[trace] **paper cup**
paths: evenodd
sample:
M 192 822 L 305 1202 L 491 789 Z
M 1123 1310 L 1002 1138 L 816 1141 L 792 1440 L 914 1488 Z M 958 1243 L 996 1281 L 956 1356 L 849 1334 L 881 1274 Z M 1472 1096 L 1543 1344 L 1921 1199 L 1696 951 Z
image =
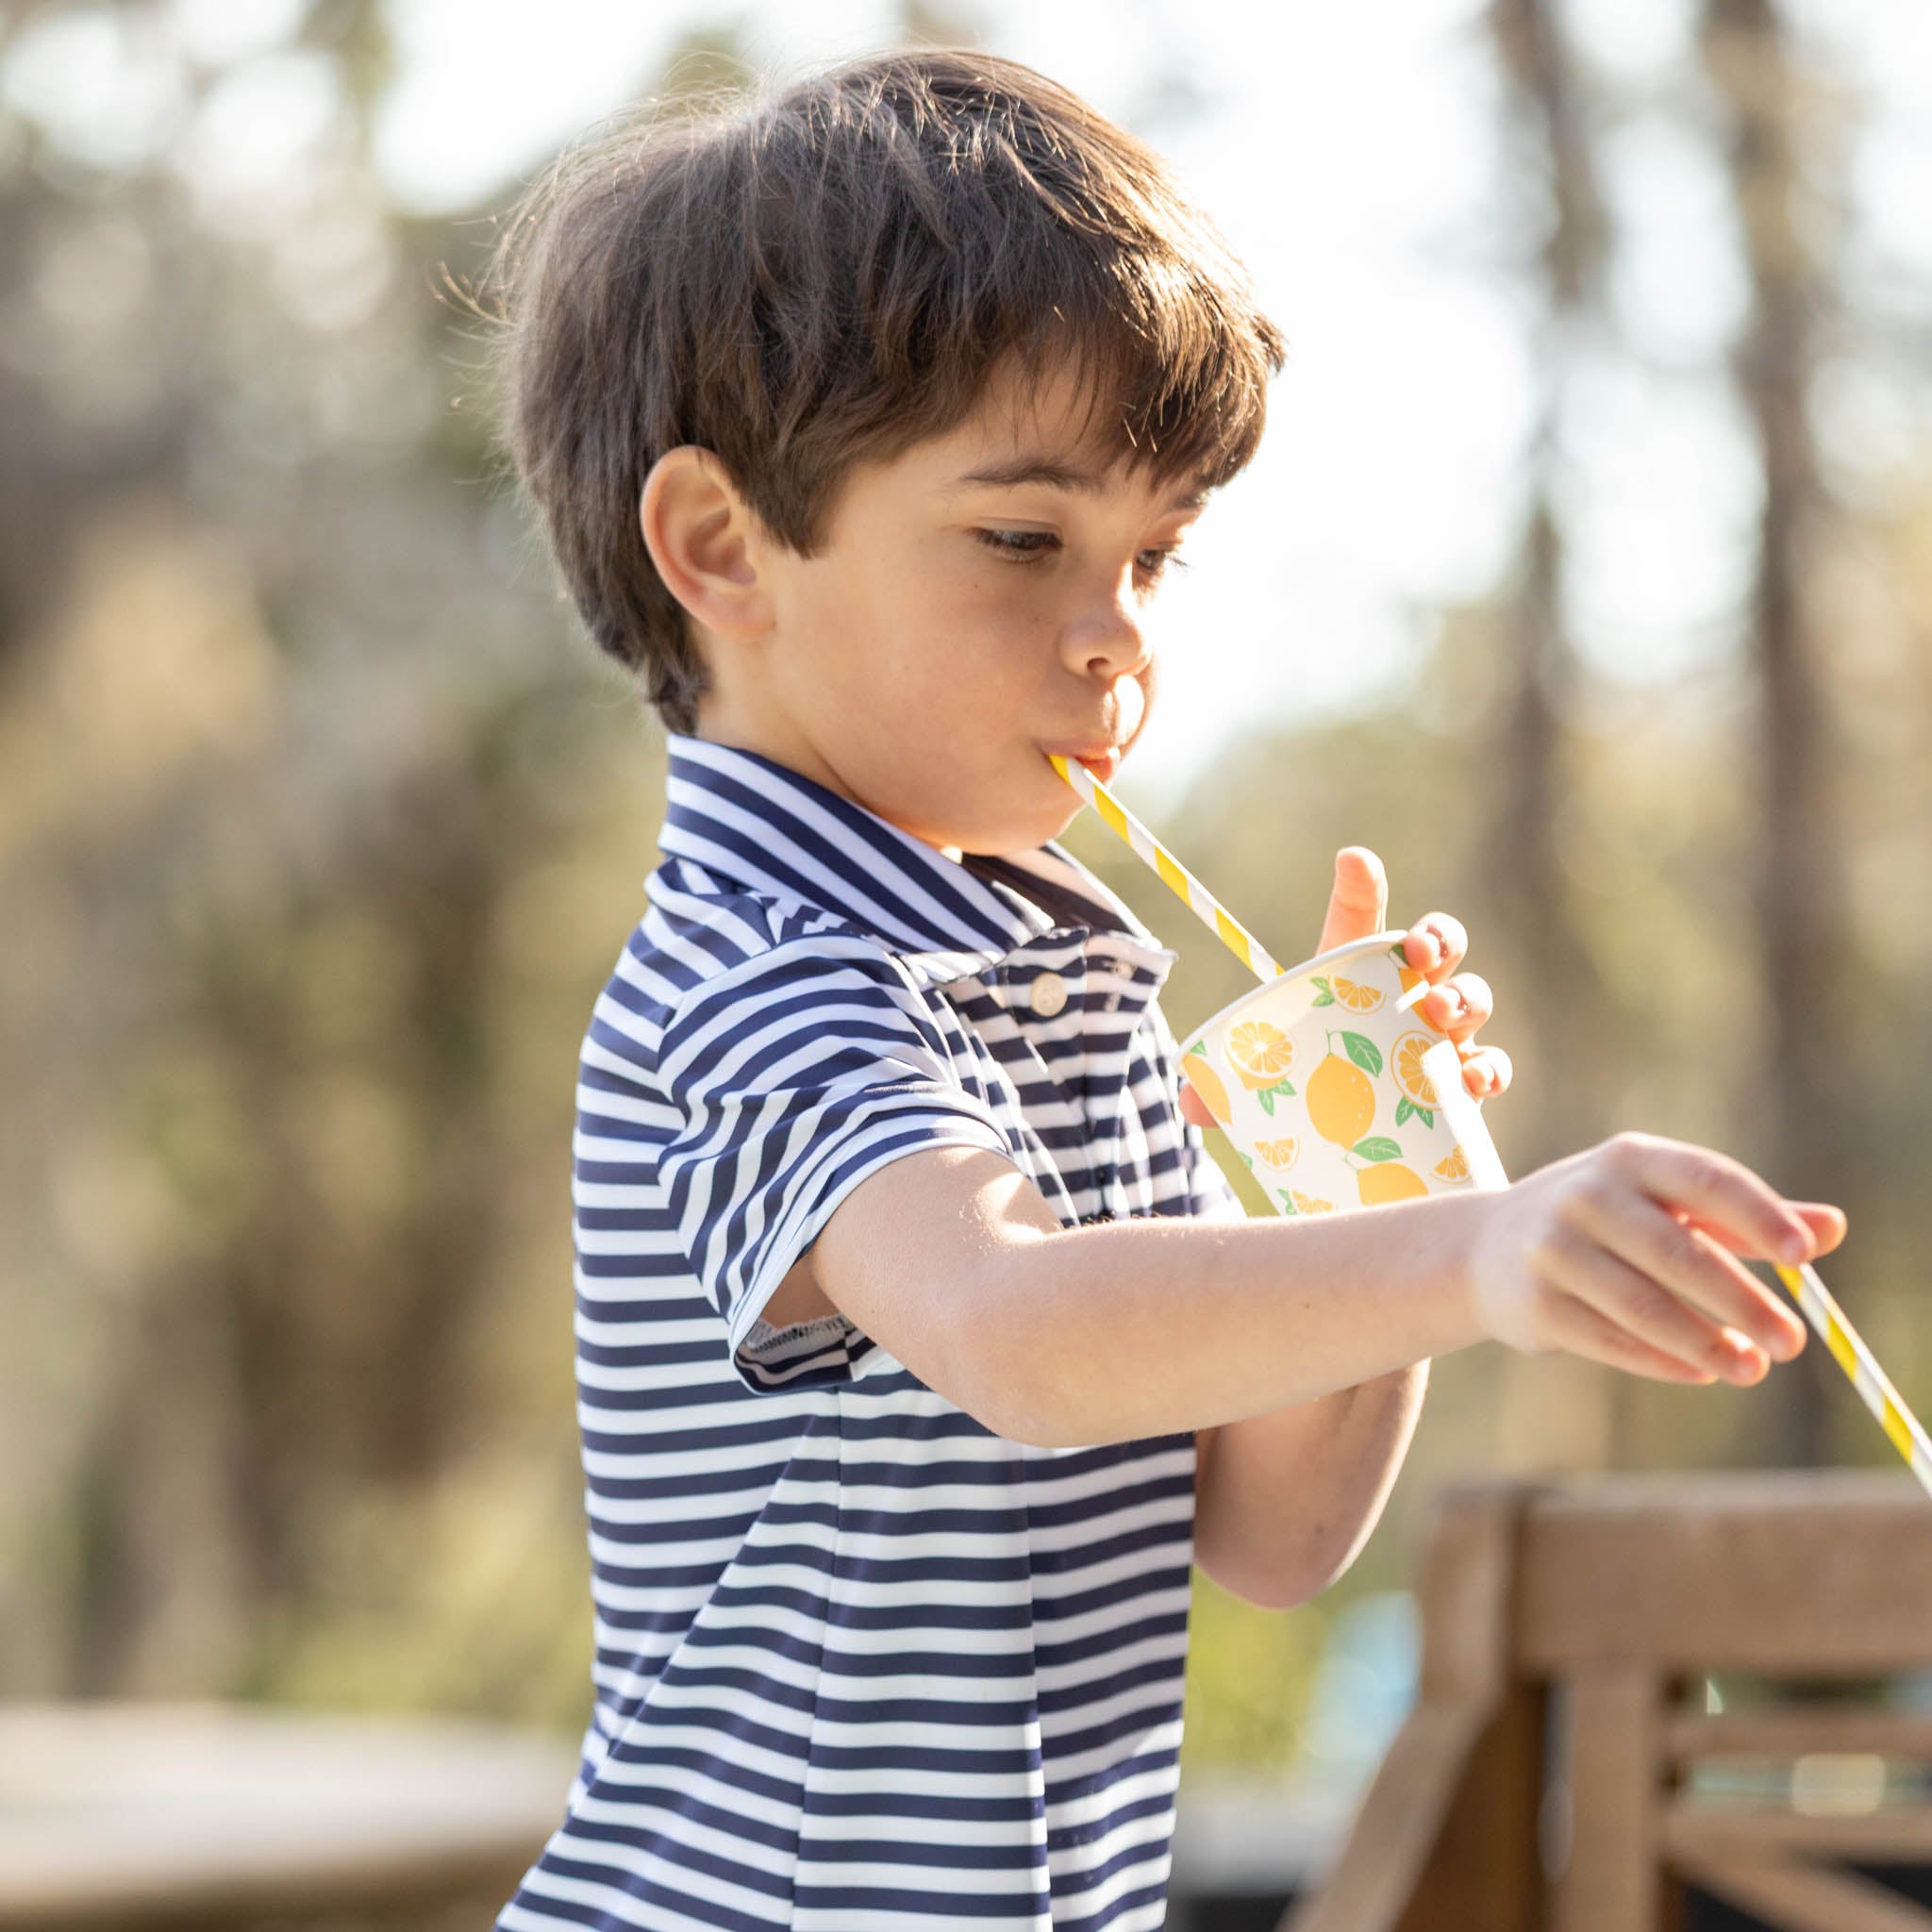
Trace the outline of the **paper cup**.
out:
M 1183 1044 L 1180 1068 L 1279 1214 L 1326 1213 L 1470 1187 L 1503 1188 L 1508 1183 L 1476 1102 L 1464 1088 L 1455 1043 L 1412 1011 L 1430 983 L 1406 961 L 1402 934 L 1386 932 L 1331 949 L 1242 996 L 1192 1031 Z

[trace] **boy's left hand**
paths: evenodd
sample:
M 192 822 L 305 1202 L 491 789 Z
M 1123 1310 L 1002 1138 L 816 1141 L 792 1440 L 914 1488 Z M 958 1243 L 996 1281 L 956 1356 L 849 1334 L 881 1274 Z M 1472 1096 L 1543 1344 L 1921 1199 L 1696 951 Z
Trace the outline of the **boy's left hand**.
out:
M 1507 1091 L 1513 1072 L 1508 1054 L 1498 1046 L 1476 1047 L 1473 1038 L 1493 1012 L 1491 987 L 1479 974 L 1456 972 L 1467 951 L 1467 934 L 1461 923 L 1447 913 L 1432 912 L 1411 927 L 1404 937 L 1408 963 L 1432 982 L 1432 989 L 1412 1010 L 1454 1041 L 1461 1057 L 1464 1089 L 1479 1100 Z M 1335 883 L 1317 952 L 1383 930 L 1388 898 L 1386 874 L 1379 858 L 1366 847 L 1346 847 L 1337 854 Z M 1181 1104 L 1184 1116 L 1204 1128 L 1216 1124 L 1190 1084 L 1181 1082 Z

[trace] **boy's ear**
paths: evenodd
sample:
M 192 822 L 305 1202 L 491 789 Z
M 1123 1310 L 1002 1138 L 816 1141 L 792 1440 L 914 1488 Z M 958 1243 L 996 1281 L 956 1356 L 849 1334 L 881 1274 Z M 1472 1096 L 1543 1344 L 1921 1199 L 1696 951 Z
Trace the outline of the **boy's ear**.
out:
M 771 627 L 773 616 L 769 589 L 760 567 L 763 533 L 714 454 L 699 445 L 682 445 L 664 453 L 652 466 L 640 498 L 640 522 L 642 538 L 660 578 L 694 621 L 718 637 L 750 642 Z

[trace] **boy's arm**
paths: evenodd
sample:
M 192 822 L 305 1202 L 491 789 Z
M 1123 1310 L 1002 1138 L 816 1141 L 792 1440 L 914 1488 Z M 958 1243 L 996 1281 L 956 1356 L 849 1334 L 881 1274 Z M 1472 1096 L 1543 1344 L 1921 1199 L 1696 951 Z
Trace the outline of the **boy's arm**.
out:
M 1380 1518 L 1408 1448 L 1423 1405 L 1429 1365 L 1425 1360 L 1301 1405 L 1198 1432 L 1194 1559 L 1217 1584 L 1263 1607 L 1286 1608 L 1307 1601 L 1330 1586 L 1353 1562 Z
M 1720 1153 L 1648 1136 L 1624 1133 L 1498 1191 L 1469 1191 L 1318 1217 L 1222 1223 L 1156 1216 L 1063 1229 L 1030 1179 L 991 1149 L 940 1148 L 908 1155 L 866 1175 L 838 1203 L 808 1255 L 815 1290 L 927 1384 L 1003 1436 L 1044 1445 L 1093 1444 L 1212 1427 L 1316 1401 L 1492 1336 L 1530 1354 L 1560 1348 L 1662 1380 L 1754 1382 L 1803 1346 L 1805 1329 L 1733 1256 L 1824 1252 L 1843 1235 L 1836 1208 L 1789 1206 L 1757 1175 Z
M 1479 1196 L 1445 1196 L 1390 1205 L 1365 1214 L 1234 1224 L 1150 1216 L 1065 1229 L 1030 1179 L 1001 1157 L 977 1149 L 935 1149 L 891 1163 L 860 1182 L 831 1214 L 808 1258 L 824 1297 L 924 1381 L 1001 1435 L 1048 1447 L 1091 1444 L 1198 1430 L 1302 1404 L 1481 1339 L 1484 1331 L 1463 1286 Z

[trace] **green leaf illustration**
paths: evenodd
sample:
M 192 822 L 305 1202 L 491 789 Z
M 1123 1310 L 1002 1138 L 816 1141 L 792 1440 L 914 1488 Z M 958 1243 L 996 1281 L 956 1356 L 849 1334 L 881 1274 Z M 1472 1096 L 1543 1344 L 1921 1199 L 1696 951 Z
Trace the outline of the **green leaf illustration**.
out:
M 1205 1041 L 1198 1041 L 1185 1050 L 1187 1054 L 1205 1056 Z
M 1320 995 L 1311 1003 L 1315 1008 L 1334 1005 L 1336 1001 L 1328 978 L 1324 975 L 1316 975 L 1311 982 L 1320 989 Z
M 1343 1031 L 1341 1036 L 1349 1058 L 1357 1065 L 1373 1076 L 1379 1076 L 1383 1070 L 1383 1059 L 1380 1052 L 1373 1041 L 1361 1034 L 1351 1031 Z
M 1284 1189 L 1276 1189 L 1276 1192 L 1282 1204 L 1282 1212 L 1287 1215 L 1295 1215 L 1297 1211 L 1291 1191 Z
M 1352 1151 L 1363 1159 L 1373 1163 L 1399 1159 L 1403 1151 L 1397 1141 L 1388 1137 L 1369 1137 L 1357 1143 Z
M 1393 1124 L 1399 1127 L 1411 1118 L 1419 1120 L 1426 1128 L 1433 1129 L 1435 1123 L 1434 1110 L 1420 1105 L 1406 1096 L 1398 1103 Z
M 1255 1164 L 1253 1158 L 1245 1152 L 1240 1156 L 1251 1173 Z
M 1272 1120 L 1274 1109 L 1274 1090 L 1272 1088 L 1258 1091 L 1256 1096 L 1266 1113 Z

